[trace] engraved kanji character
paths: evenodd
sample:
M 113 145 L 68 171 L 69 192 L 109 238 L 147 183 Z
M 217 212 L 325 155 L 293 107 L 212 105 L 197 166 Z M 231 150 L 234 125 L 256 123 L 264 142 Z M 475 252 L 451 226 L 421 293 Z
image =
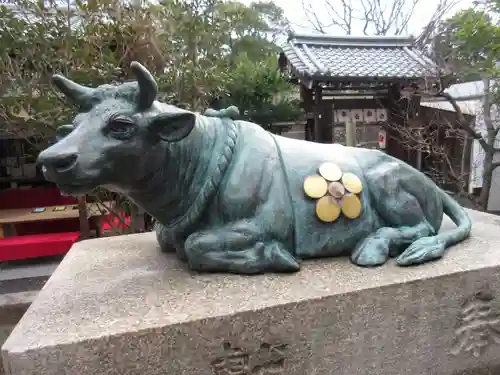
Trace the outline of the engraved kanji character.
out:
M 215 359 L 212 363 L 212 367 L 216 375 L 248 375 L 250 372 L 249 362 L 250 360 L 249 355 L 244 352 L 241 348 L 233 348 L 230 343 L 224 342 L 223 347 L 225 353 L 221 356 Z
M 500 321 L 498 312 L 495 311 L 492 305 L 493 296 L 477 293 L 476 298 L 465 304 L 459 318 L 460 322 L 455 332 L 457 336 L 457 343 L 451 352 L 456 355 L 461 352 L 471 352 L 476 358 L 480 355 L 485 347 L 493 343 L 500 344 Z
M 263 343 L 260 347 L 255 356 L 255 360 L 252 364 L 252 374 L 265 375 L 272 374 L 276 374 L 282 371 L 287 353 L 288 345 L 284 344 L 280 344 L 272 345 L 267 343 Z

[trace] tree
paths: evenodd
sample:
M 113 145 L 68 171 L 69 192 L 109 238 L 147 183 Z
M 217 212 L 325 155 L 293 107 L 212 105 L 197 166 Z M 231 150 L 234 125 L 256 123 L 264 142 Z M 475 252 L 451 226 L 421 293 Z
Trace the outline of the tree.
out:
M 248 72 L 252 70 L 249 64 L 256 64 L 256 70 L 262 71 L 262 63 L 278 51 L 275 41 L 288 25 L 282 10 L 270 2 L 257 2 L 247 6 L 234 1 L 208 0 L 164 0 L 158 4 L 137 6 L 124 0 L 78 2 L 61 7 L 55 2 L 38 3 L 30 1 L 22 1 L 14 8 L 0 7 L 0 68 L 2 72 L 0 79 L 0 118 L 12 129 L 35 129 L 42 134 L 52 132 L 55 126 L 70 119 L 74 113 L 50 87 L 49 78 L 55 72 L 61 72 L 81 83 L 94 85 L 127 79 L 129 75 L 128 67 L 131 60 L 141 61 L 156 75 L 164 99 L 197 110 L 204 108 L 213 98 L 231 91 L 227 86 L 234 82 L 231 74 L 241 75 L 240 58 L 246 55 Z M 273 81 L 277 86 L 271 90 L 289 89 L 283 82 Z M 255 82 L 245 81 L 252 84 L 251 89 L 256 90 Z M 271 71 L 276 68 L 270 65 L 267 70 Z
M 494 9 L 489 7 L 484 9 L 476 8 L 471 8 L 462 10 L 458 12 L 453 16 L 443 21 L 439 24 L 432 37 L 431 47 L 435 58 L 441 66 L 445 66 L 457 74 L 459 74 L 462 81 L 477 80 L 484 74 L 490 74 L 498 55 L 498 42 L 494 40 L 498 37 L 498 27 L 493 20 L 495 13 L 486 9 Z
M 237 2 L 226 2 L 221 4 L 220 11 L 223 16 L 232 25 L 233 33 L 228 35 L 228 39 L 227 43 L 231 51 L 231 57 L 234 59 L 241 54 L 245 54 L 252 61 L 259 62 L 279 52 L 279 48 L 276 43 L 290 29 L 290 25 L 284 14 L 283 9 L 277 6 L 271 1 L 263 1 L 259 2 L 253 2 L 248 6 L 242 4 Z
M 212 106 L 217 110 L 233 104 L 239 108 L 242 119 L 257 123 L 270 130 L 273 123 L 297 120 L 303 116 L 303 111 L 300 106 L 300 100 L 289 97 L 293 89 L 290 83 L 285 80 L 278 68 L 276 55 L 269 57 L 262 61 L 253 63 L 246 54 L 241 54 L 234 62 L 234 66 L 226 85 L 227 93 Z
M 348 35 L 356 34 L 361 31 L 364 35 L 404 35 L 408 33 L 408 27 L 414 18 L 415 8 L 419 5 L 423 4 L 423 0 L 390 0 L 382 2 L 378 0 L 342 0 L 338 1 L 330 0 L 302 0 L 302 5 L 310 27 L 316 31 L 323 34 L 339 31 Z M 433 7 L 433 11 L 428 13 L 432 15 L 428 22 L 429 26 L 424 29 L 423 34 L 425 34 L 427 29 L 434 30 L 434 25 L 441 20 L 444 14 L 457 4 L 458 0 L 439 0 L 431 5 L 426 1 L 426 6 Z
M 482 3 L 483 9 L 473 8 L 460 11 L 449 21 L 454 27 L 452 35 L 455 44 L 457 60 L 465 60 L 470 64 L 470 68 L 483 79 L 484 87 L 484 96 L 481 116 L 484 123 L 484 129 L 469 126 L 462 121 L 458 123 L 469 135 L 479 143 L 484 154 L 481 192 L 477 203 L 481 209 L 487 210 L 493 173 L 500 163 L 497 157 L 500 153 L 496 140 L 500 126 L 499 118 L 493 114 L 498 112 L 499 97 L 496 85 L 491 80 L 500 77 L 498 63 L 500 59 L 500 24 L 498 20 L 500 13 L 498 0 L 489 0 Z M 461 111 L 454 98 L 449 95 L 441 93 L 455 108 L 461 120 Z
M 275 41 L 285 30 L 288 24 L 282 10 L 271 2 L 256 2 L 248 6 L 236 1 L 208 0 L 163 0 L 155 4 L 124 0 L 80 1 L 68 2 L 63 6 L 56 0 L 41 1 L 21 0 L 13 7 L 0 6 L 0 132 L 31 134 L 40 134 L 43 142 L 36 146 L 43 148 L 58 126 L 72 120 L 78 108 L 72 108 L 50 85 L 50 76 L 58 71 L 79 83 L 91 85 L 122 82 L 130 77 L 129 64 L 135 59 L 145 65 L 156 77 L 161 95 L 160 100 L 199 111 L 203 110 L 217 97 L 243 98 L 242 92 L 253 95 L 253 99 L 238 99 L 238 104 L 244 106 L 251 100 L 252 106 L 243 108 L 243 113 L 254 113 L 250 118 L 258 120 L 259 111 L 274 110 L 272 97 L 292 89 L 277 72 L 272 56 L 278 51 Z M 287 116 L 293 112 L 293 103 L 285 98 L 280 104 Z M 127 208 L 129 202 L 124 201 L 122 207 Z
M 479 196 L 475 201 L 476 207 L 482 210 L 487 209 L 494 170 L 500 166 L 500 150 L 496 141 L 500 127 L 498 112 L 498 106 L 500 97 L 496 81 L 500 76 L 500 72 L 498 64 L 500 60 L 500 26 L 499 22 L 500 10 L 498 0 L 486 0 L 470 8 L 461 10 L 451 17 L 442 21 L 432 35 L 430 44 L 433 56 L 441 65 L 462 81 L 482 80 L 484 85 L 481 113 L 477 114 L 479 121 L 484 123 L 484 127 L 478 127 L 464 115 L 455 97 L 444 91 L 438 92 L 435 96 L 443 98 L 449 102 L 456 113 L 456 120 L 448 124 L 449 130 L 456 135 L 458 130 L 462 136 L 475 140 L 479 144 L 484 157 L 482 164 L 482 185 Z M 411 143 L 413 148 L 419 143 L 422 148 L 431 148 L 430 140 L 424 140 L 407 134 L 407 139 L 412 139 Z

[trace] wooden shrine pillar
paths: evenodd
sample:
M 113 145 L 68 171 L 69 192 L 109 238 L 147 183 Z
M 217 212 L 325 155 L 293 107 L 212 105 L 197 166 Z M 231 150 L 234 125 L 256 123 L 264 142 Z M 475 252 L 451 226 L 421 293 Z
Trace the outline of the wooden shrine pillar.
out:
M 314 137 L 315 135 L 314 141 L 321 143 L 333 143 L 333 132 L 331 124 L 333 123 L 333 109 L 331 103 L 323 101 L 323 88 L 319 85 L 315 87 L 314 123 L 314 130 L 315 128 Z
M 323 90 L 321 86 L 317 84 L 313 89 L 309 89 L 301 84 L 300 89 L 301 98 L 303 107 L 306 113 L 307 119 L 305 127 L 305 140 L 323 143 L 332 143 L 333 139 L 331 129 L 328 123 L 329 117 L 324 115 Z
M 315 142 L 324 143 L 323 137 L 322 126 L 321 122 L 322 116 L 322 88 L 319 84 L 314 87 L 314 124 L 313 139 Z
M 302 84 L 300 84 L 300 95 L 302 103 L 302 106 L 306 115 L 306 122 L 304 130 L 304 139 L 308 141 L 313 141 L 314 116 L 313 99 L 313 91 Z
M 420 105 L 421 97 L 420 95 L 413 95 L 408 98 L 404 99 L 406 106 L 407 110 L 408 126 L 418 126 L 418 113 Z M 410 165 L 419 170 L 422 170 L 422 152 L 416 148 L 408 152 L 408 161 Z M 422 132 L 417 136 L 422 137 Z
M 400 101 L 401 99 L 400 84 L 392 84 L 389 90 L 387 99 L 383 103 L 386 108 L 388 113 L 387 118 L 388 122 L 392 125 L 386 130 L 387 138 L 386 153 L 401 160 L 407 162 L 407 153 L 405 148 L 399 140 L 401 135 L 393 128 L 401 128 L 405 127 L 406 117 L 405 111 Z

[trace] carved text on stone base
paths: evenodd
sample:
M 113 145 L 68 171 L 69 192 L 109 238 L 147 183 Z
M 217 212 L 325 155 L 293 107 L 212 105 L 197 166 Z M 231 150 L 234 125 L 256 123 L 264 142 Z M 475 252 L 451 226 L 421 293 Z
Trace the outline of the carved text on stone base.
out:
M 269 375 L 279 373 L 284 368 L 284 364 L 288 351 L 288 345 L 284 344 L 276 344 L 262 343 L 257 351 L 247 352 L 238 347 L 234 347 L 226 341 L 223 345 L 224 353 L 218 357 L 211 363 L 213 371 L 217 375 Z
M 500 313 L 493 304 L 494 298 L 490 293 L 477 293 L 473 299 L 464 304 L 459 316 L 459 321 L 455 330 L 456 344 L 452 350 L 452 354 L 456 355 L 463 352 L 471 352 L 474 357 L 479 357 L 489 345 L 496 344 L 500 344 Z

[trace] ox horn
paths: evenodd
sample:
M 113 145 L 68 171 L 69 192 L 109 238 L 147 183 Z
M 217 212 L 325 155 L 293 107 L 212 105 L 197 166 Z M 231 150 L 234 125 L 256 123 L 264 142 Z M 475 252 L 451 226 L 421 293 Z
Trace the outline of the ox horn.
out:
M 154 78 L 148 70 L 142 65 L 138 61 L 133 61 L 130 66 L 131 69 L 136 77 L 138 84 L 139 88 L 138 105 L 140 109 L 146 109 L 150 108 L 157 96 L 158 92 L 158 87 L 156 82 Z
M 61 75 L 57 74 L 52 76 L 52 83 L 67 97 L 76 104 L 80 105 L 80 106 L 85 104 L 85 99 L 92 95 L 94 89 L 78 84 L 71 80 Z

